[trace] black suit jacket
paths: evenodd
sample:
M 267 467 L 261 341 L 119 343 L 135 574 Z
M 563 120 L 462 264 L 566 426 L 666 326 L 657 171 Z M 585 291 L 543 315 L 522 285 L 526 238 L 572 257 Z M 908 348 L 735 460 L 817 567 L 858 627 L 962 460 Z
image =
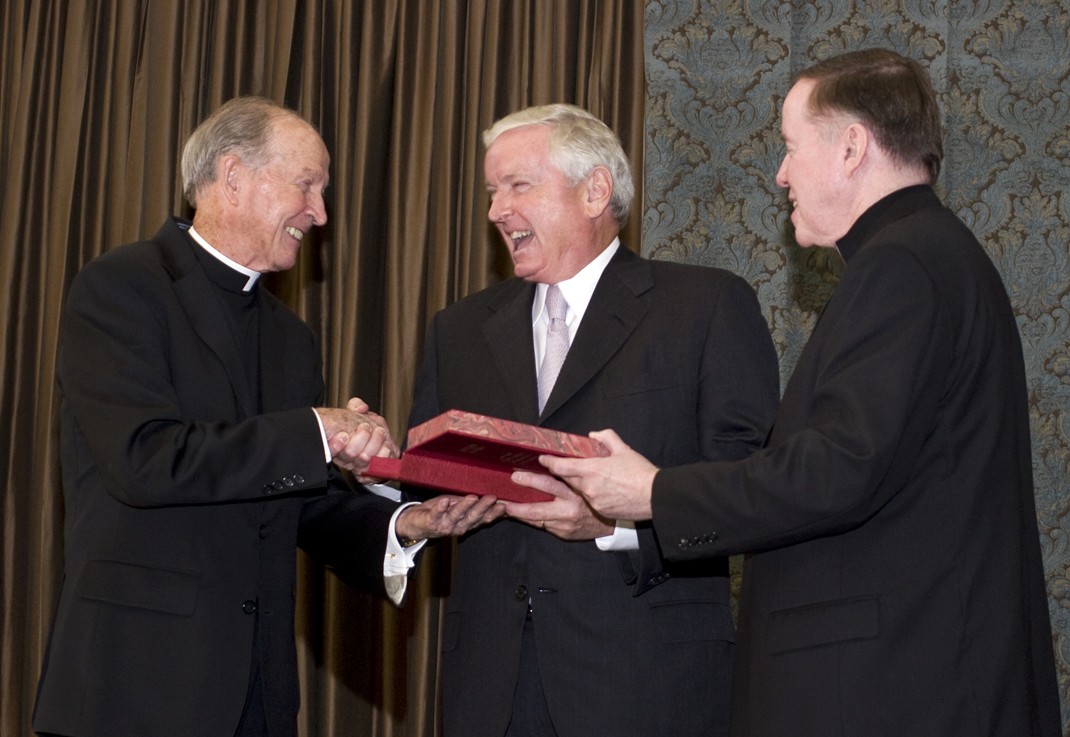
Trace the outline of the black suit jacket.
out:
M 65 509 L 65 575 L 35 710 L 34 729 L 78 737 L 232 735 L 241 715 L 249 679 L 254 632 L 258 633 L 265 706 L 272 734 L 294 734 L 298 704 L 293 618 L 296 548 L 300 531 L 308 545 L 370 584 L 380 586 L 385 537 L 393 504 L 366 493 L 351 493 L 326 462 L 313 407 L 322 402 L 323 388 L 312 331 L 278 300 L 260 289 L 261 398 L 248 385 L 245 363 L 221 314 L 220 296 L 198 260 L 184 223 L 169 220 L 151 240 L 114 249 L 88 264 L 72 283 L 64 315 L 57 375 L 62 395 L 61 453 Z M 334 512 L 341 512 L 360 534 L 337 540 Z
M 828 735 L 1017 737 L 1059 734 L 1059 710 L 1033 495 L 1026 388 L 1018 329 L 999 276 L 971 232 L 924 186 L 898 191 L 869 209 L 838 245 L 848 264 L 790 379 L 767 448 L 742 463 L 694 465 L 659 471 L 654 484 L 653 521 L 675 560 L 747 551 L 741 603 L 733 734 L 742 737 L 824 737 Z
M 446 737 L 502 737 L 509 721 L 528 599 L 532 597 L 542 681 L 557 733 L 562 737 L 712 735 L 725 728 L 733 632 L 725 561 L 669 567 L 650 526 L 639 526 L 640 549 L 631 553 L 601 553 L 593 541 L 565 542 L 547 533 L 510 520 L 475 532 L 461 541 L 444 624 L 442 688 Z M 764 438 L 778 398 L 778 368 L 770 337 L 753 292 L 743 280 L 721 270 L 644 260 L 621 247 L 602 275 L 542 416 L 538 414 L 531 314 L 535 285 L 513 278 L 441 310 L 431 324 L 410 423 L 414 425 L 448 409 L 461 409 L 582 434 L 609 427 L 658 464 L 677 464 L 700 459 L 739 459 L 751 452 Z

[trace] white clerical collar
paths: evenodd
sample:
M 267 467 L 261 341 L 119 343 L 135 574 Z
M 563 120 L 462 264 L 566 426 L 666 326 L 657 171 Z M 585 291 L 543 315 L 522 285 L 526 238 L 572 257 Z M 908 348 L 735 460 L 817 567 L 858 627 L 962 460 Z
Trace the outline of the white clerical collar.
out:
M 619 238 L 615 238 L 605 249 L 574 276 L 557 284 L 568 305 L 569 311 L 567 321 L 570 326 L 576 321 L 581 320 L 604 270 L 620 246 Z M 539 282 L 532 308 L 533 325 L 541 319 L 544 308 L 546 291 L 549 285 Z
M 215 258 L 234 270 L 235 270 L 249 278 L 242 290 L 247 293 L 253 289 L 262 273 L 250 269 L 232 260 L 212 246 L 191 226 L 188 231 L 192 238 L 207 252 Z

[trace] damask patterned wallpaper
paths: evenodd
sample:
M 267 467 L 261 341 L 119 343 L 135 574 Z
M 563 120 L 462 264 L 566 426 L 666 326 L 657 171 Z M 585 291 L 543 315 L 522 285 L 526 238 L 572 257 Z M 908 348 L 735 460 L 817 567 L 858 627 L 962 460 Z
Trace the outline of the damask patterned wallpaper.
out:
M 937 192 L 970 226 L 1001 271 L 1018 317 L 1029 378 L 1037 505 L 1066 723 L 1070 723 L 1070 268 L 1070 5 L 1064 0 L 647 0 L 645 33 L 647 88 L 645 175 L 646 200 L 643 211 L 644 253 L 652 258 L 716 265 L 746 276 L 757 290 L 781 357 L 782 376 L 785 382 L 838 275 L 838 258 L 826 249 L 799 249 L 787 234 L 788 202 L 774 180 L 783 150 L 779 137 L 779 107 L 794 72 L 816 60 L 848 50 L 885 45 L 926 64 L 941 98 L 946 123 L 945 160 Z

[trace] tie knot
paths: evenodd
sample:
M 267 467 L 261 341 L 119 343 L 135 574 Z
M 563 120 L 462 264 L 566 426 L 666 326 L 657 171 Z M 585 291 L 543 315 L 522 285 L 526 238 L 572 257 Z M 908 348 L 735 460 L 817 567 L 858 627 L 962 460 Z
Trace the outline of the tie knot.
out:
M 561 291 L 557 285 L 553 284 L 548 287 L 545 299 L 545 303 L 549 320 L 564 320 L 566 316 L 568 305 Z

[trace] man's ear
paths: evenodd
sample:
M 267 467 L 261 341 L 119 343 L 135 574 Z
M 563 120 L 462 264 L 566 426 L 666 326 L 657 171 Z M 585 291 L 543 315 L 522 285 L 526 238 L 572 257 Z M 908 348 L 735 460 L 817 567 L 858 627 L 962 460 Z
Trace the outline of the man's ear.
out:
M 227 202 L 232 205 L 237 205 L 242 185 L 242 176 L 244 168 L 239 157 L 231 153 L 222 157 L 217 165 L 218 169 L 217 182 Z
M 849 177 L 861 166 L 864 161 L 870 145 L 870 133 L 864 125 L 856 122 L 847 126 L 843 135 L 844 146 L 843 157 L 845 175 Z
M 595 218 L 601 215 L 609 205 L 613 190 L 612 176 L 607 168 L 603 166 L 596 166 L 588 176 L 585 187 L 586 191 L 585 209 L 589 217 Z

